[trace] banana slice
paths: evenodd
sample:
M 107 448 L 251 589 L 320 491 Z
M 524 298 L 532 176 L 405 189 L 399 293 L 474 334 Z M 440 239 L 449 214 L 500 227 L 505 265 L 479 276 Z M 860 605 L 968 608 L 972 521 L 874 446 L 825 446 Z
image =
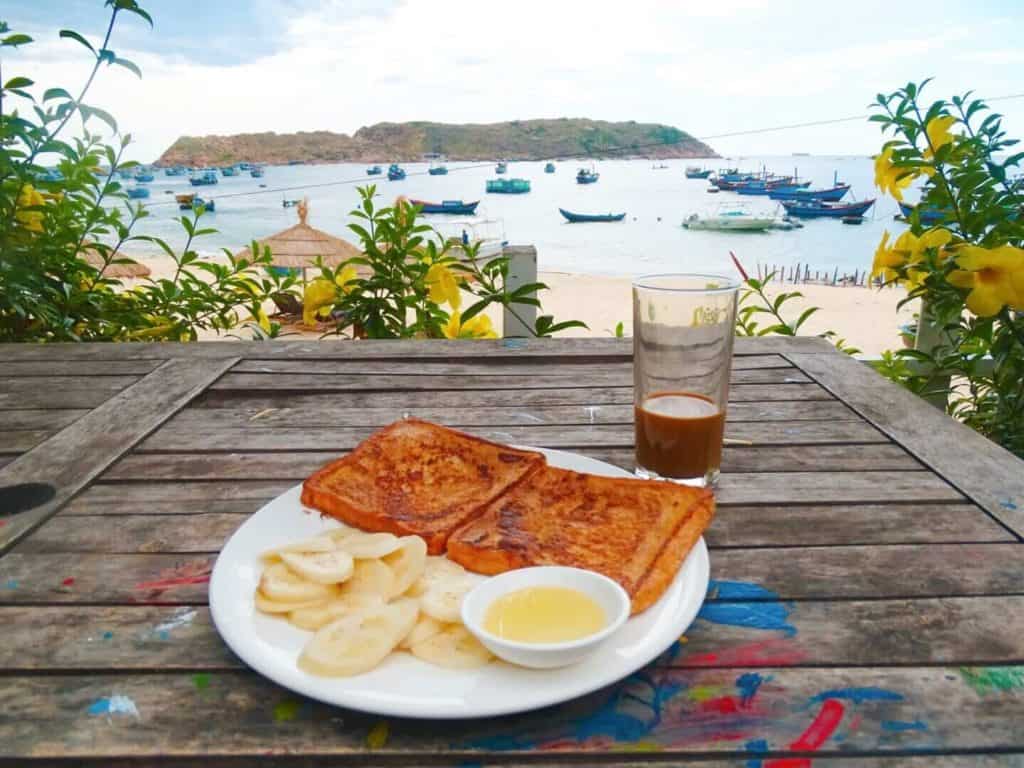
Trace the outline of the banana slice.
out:
M 429 616 L 443 623 L 461 623 L 461 605 L 464 597 L 483 578 L 467 571 L 454 564 L 458 571 L 446 566 L 435 566 L 434 572 L 428 580 L 426 587 L 419 598 L 421 611 Z
M 361 559 L 355 561 L 353 572 L 350 578 L 344 583 L 344 590 L 346 594 L 366 594 L 379 596 L 386 602 L 393 594 L 394 574 L 385 563 L 378 559 Z
M 282 614 L 304 609 L 314 608 L 322 605 L 333 598 L 337 599 L 341 594 L 341 590 L 337 588 L 332 588 L 336 590 L 327 597 L 301 602 L 275 600 L 268 597 L 258 589 L 255 594 L 255 606 L 260 612 L 271 614 Z
M 260 555 L 264 562 L 271 563 L 281 561 L 283 553 L 301 553 L 330 552 L 336 549 L 335 541 L 327 534 L 322 534 L 316 537 L 269 550 Z
M 450 624 L 442 627 L 441 631 L 411 645 L 411 653 L 418 658 L 434 665 L 450 669 L 468 669 L 477 668 L 488 663 L 493 655 L 462 625 Z
M 314 631 L 318 630 L 329 623 L 344 616 L 349 616 L 375 608 L 384 604 L 383 600 L 375 595 L 355 595 L 344 595 L 338 598 L 306 607 L 302 607 L 290 612 L 288 617 L 290 622 L 302 629 Z
M 307 580 L 319 584 L 334 584 L 344 582 L 352 575 L 354 567 L 353 558 L 346 552 L 339 550 L 325 552 L 282 552 L 280 556 L 283 562 L 295 573 Z
M 291 570 L 284 562 L 272 564 L 264 570 L 261 578 L 259 588 L 265 597 L 276 601 L 298 603 L 324 599 L 329 597 L 335 592 L 330 585 L 311 582 Z
M 414 645 L 429 639 L 442 631 L 445 625 L 421 613 L 415 625 L 400 643 L 399 648 L 403 650 L 408 650 Z
M 410 597 L 421 597 L 433 584 L 462 576 L 468 572 L 462 566 L 442 556 L 427 556 L 423 574 L 416 582 L 412 584 L 407 593 Z
M 387 657 L 414 625 L 417 617 L 417 607 L 414 599 L 401 599 L 390 604 L 382 604 L 374 609 L 342 617 L 326 625 L 316 632 L 304 649 L 298 660 L 298 666 L 306 672 L 314 675 L 335 677 L 356 675 L 370 670 Z
M 425 541 L 417 536 L 407 536 L 400 539 L 400 548 L 382 558 L 383 562 L 390 568 L 393 574 L 393 583 L 389 597 L 396 597 L 406 592 L 424 573 L 427 557 L 427 547 Z
M 341 549 L 358 559 L 373 559 L 383 557 L 397 550 L 402 545 L 399 537 L 389 533 L 369 533 L 345 526 L 339 529 L 333 529 L 327 534 L 332 540 L 337 548 Z

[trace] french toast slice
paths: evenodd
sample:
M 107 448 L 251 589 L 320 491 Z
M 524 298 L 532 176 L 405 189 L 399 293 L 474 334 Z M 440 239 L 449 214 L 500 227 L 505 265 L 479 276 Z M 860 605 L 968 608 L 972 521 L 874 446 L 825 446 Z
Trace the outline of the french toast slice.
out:
M 406 419 L 392 424 L 374 433 L 351 453 L 318 470 L 303 483 L 301 503 L 348 524 L 369 531 L 421 536 L 426 542 L 430 554 L 443 554 L 449 534 L 485 509 L 489 503 L 546 464 L 543 454 L 511 448 L 417 419 Z
M 689 551 L 714 516 L 714 497 L 709 491 L 666 482 L 590 475 L 546 466 L 491 503 L 485 511 L 455 532 L 448 540 L 448 557 L 473 572 L 494 574 L 521 567 L 540 565 L 562 565 L 594 570 L 619 582 L 631 597 L 633 614 L 651 606 L 668 587 Z

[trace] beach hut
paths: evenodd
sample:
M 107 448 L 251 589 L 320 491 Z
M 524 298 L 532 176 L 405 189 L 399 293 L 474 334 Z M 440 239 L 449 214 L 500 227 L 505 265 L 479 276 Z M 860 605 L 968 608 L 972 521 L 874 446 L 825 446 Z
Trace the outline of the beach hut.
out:
M 361 255 L 361 251 L 354 245 L 343 239 L 334 236 L 313 227 L 306 223 L 309 211 L 308 199 L 304 199 L 295 207 L 300 221 L 291 227 L 261 240 L 257 241 L 260 246 L 269 246 L 271 251 L 271 262 L 273 267 L 284 270 L 301 270 L 305 281 L 307 269 L 316 267 L 317 257 L 321 258 L 324 265 L 335 269 L 343 260 Z M 236 253 L 237 257 L 252 258 L 252 252 L 248 247 Z M 365 267 L 359 267 L 360 274 L 365 277 L 368 273 Z
M 132 263 L 110 263 L 103 272 L 104 277 L 119 279 L 124 278 L 145 278 L 151 275 L 151 269 L 120 251 L 115 254 L 115 259 L 133 259 Z M 103 255 L 88 244 L 86 244 L 80 253 L 80 257 L 96 269 L 102 269 L 105 261 Z

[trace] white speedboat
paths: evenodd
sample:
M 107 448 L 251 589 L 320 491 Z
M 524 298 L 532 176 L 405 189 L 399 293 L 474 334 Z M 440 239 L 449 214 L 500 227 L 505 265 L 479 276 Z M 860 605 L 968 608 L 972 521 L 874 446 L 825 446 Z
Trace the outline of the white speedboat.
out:
M 767 213 L 752 213 L 747 207 L 732 205 L 726 206 L 722 205 L 712 213 L 703 215 L 694 213 L 681 223 L 684 228 L 699 230 L 739 231 L 763 231 L 776 227 L 777 219 L 774 215 Z

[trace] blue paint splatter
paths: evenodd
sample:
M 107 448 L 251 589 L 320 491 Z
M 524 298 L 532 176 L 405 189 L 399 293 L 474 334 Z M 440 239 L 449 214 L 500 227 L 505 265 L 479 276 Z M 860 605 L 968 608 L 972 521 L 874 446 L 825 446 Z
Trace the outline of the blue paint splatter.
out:
M 91 705 L 88 709 L 88 714 L 95 716 L 102 715 L 130 715 L 136 718 L 140 715 L 136 705 L 133 700 L 129 697 L 121 695 L 111 695 L 113 696 L 100 698 Z
M 726 603 L 704 603 L 697 617 L 713 623 L 767 630 L 781 630 L 791 637 L 797 633 L 797 629 L 787 622 L 789 611 L 788 605 L 780 602 L 777 593 L 756 584 L 748 582 L 710 580 L 706 600 L 735 601 L 764 601 L 760 602 Z
M 927 725 L 919 719 L 911 722 L 890 720 L 883 720 L 880 725 L 884 730 L 892 732 L 919 731 L 928 731 Z
M 853 687 L 849 688 L 827 690 L 812 697 L 811 702 L 822 702 L 828 699 L 846 699 L 858 704 L 867 701 L 901 701 L 905 698 L 900 694 L 880 688 L 868 687 Z
M 504 339 L 503 346 L 507 348 L 518 349 L 526 346 L 528 342 L 524 339 L 512 338 Z
M 105 631 L 102 636 L 103 641 L 104 640 L 108 640 L 112 639 L 113 635 L 114 634 L 110 631 Z
M 737 688 L 740 692 L 741 702 L 743 706 L 748 706 L 751 702 L 764 680 L 759 673 L 746 673 L 737 678 L 736 683 Z
M 1011 511 L 1015 511 L 1018 509 L 1018 505 L 1010 498 L 1003 499 L 999 503 L 1002 508 Z
M 18 588 L 18 581 L 11 579 L 6 582 L 5 587 L 10 590 L 14 590 Z
M 748 752 L 762 754 L 768 752 L 768 742 L 762 739 L 747 741 L 744 748 Z M 763 764 L 761 758 L 754 758 L 746 761 L 745 768 L 762 768 Z
M 156 632 L 156 636 L 159 640 L 164 641 L 168 641 L 170 638 L 170 633 L 166 630 L 161 630 Z
M 749 582 L 722 580 L 710 580 L 708 588 L 707 598 L 721 600 L 763 600 L 778 601 L 779 595 L 773 591 L 756 584 Z

